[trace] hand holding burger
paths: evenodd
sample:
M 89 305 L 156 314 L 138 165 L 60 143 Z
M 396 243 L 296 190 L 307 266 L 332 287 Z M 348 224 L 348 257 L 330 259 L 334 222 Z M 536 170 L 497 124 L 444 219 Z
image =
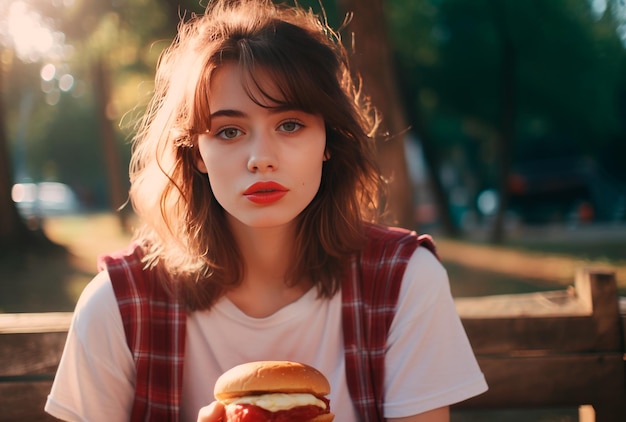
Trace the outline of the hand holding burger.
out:
M 330 386 L 325 376 L 318 370 L 305 364 L 287 361 L 259 361 L 239 365 L 222 374 L 215 384 L 214 397 L 225 406 L 225 422 L 288 422 L 292 421 L 309 422 L 331 422 L 335 417 L 330 411 L 329 400 L 325 397 L 330 391 Z

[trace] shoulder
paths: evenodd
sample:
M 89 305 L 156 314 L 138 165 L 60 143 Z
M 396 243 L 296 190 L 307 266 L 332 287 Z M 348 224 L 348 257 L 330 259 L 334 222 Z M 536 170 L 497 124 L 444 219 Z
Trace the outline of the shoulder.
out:
M 430 312 L 441 306 L 452 309 L 454 308 L 447 271 L 440 261 L 426 248 L 418 247 L 409 259 L 402 277 L 396 310 L 396 324 L 403 325 L 408 322 L 416 320 L 425 313 Z
M 105 270 L 96 275 L 90 283 L 83 290 L 75 308 L 73 320 L 74 329 L 81 338 L 91 337 L 91 334 L 95 332 L 107 332 L 112 329 L 117 330 L 121 325 L 121 319 L 115 296 L 108 273 Z
M 370 224 L 365 225 L 366 240 L 364 250 L 364 254 L 384 256 L 389 255 L 398 255 L 408 260 L 419 246 L 423 246 L 431 252 L 437 258 L 436 248 L 433 239 L 428 235 L 419 235 L 414 231 L 396 227 L 392 227 Z
M 108 273 L 105 271 L 101 271 L 87 284 L 81 294 L 76 306 L 76 311 L 80 311 L 85 308 L 101 303 L 105 304 L 110 302 L 114 298 L 113 291 Z
M 427 249 L 434 253 L 434 245 L 429 237 L 419 236 L 414 232 L 404 229 L 366 224 L 365 229 L 366 240 L 358 258 L 351 267 L 343 287 L 346 297 L 350 298 L 357 297 L 369 303 L 381 303 L 388 305 L 395 303 L 397 299 L 405 270 L 411 258 L 417 249 Z M 420 248 L 420 244 L 426 246 L 426 248 Z
M 437 256 L 429 248 L 423 247 L 417 247 L 408 261 L 405 276 L 410 277 L 420 274 L 427 279 L 436 279 L 440 280 L 443 279 L 447 280 L 447 274 L 443 265 Z
M 419 295 L 428 297 L 434 295 L 447 294 L 449 291 L 449 281 L 447 271 L 440 261 L 431 251 L 426 248 L 419 247 L 414 251 L 407 264 L 403 277 L 402 288 L 403 294 L 411 290 Z

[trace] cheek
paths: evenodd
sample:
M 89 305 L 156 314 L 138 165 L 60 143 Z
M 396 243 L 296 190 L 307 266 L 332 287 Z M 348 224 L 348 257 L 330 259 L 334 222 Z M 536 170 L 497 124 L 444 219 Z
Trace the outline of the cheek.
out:
M 324 161 L 324 150 L 316 149 L 311 151 L 307 154 L 303 155 L 298 164 L 294 163 L 294 170 L 299 173 L 301 186 L 317 191 L 321 183 Z M 311 158 L 315 156 L 315 160 Z
M 198 170 L 207 175 L 211 189 L 216 197 L 219 196 L 221 173 L 219 160 L 215 160 L 215 153 L 205 146 L 199 145 L 198 152 L 196 159 L 196 163 Z
M 219 193 L 221 187 L 222 189 L 225 182 L 232 182 L 232 175 L 229 171 L 229 166 L 224 166 L 224 160 L 206 160 L 205 163 L 207 170 L 206 174 L 207 174 L 211 187 L 214 192 L 218 191 Z
M 203 151 L 202 158 L 202 163 L 205 169 L 204 171 L 207 176 L 213 194 L 221 205 L 223 201 L 231 192 L 232 194 L 233 184 L 237 177 L 235 166 L 233 164 L 231 159 L 225 159 L 224 154 L 218 154 L 214 151 Z
M 198 169 L 202 172 L 207 174 L 211 177 L 215 177 L 228 168 L 224 159 L 224 152 L 217 149 L 212 145 L 201 144 L 200 143 L 198 148 L 197 161 Z
M 319 125 L 316 132 L 308 140 L 310 147 L 301 154 L 301 164 L 303 169 L 308 169 L 308 171 L 312 176 L 318 173 L 321 177 L 323 163 L 330 157 L 327 149 L 326 140 L 326 135 L 323 123 Z

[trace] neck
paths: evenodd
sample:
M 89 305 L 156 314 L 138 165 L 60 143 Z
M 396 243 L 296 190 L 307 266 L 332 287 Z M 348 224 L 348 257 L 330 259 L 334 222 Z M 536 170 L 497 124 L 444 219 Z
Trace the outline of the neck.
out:
M 286 276 L 293 262 L 293 254 L 295 242 L 295 224 L 268 228 L 251 228 L 236 221 L 231 227 L 244 262 L 245 273 L 244 284 L 262 284 L 265 288 L 269 285 L 284 285 Z
M 287 284 L 286 276 L 293 262 L 293 253 L 295 241 L 295 223 L 285 226 L 259 229 L 247 227 L 237 222 L 231 226 L 243 258 L 245 267 L 245 273 L 241 285 L 225 294 L 240 310 L 252 317 L 265 317 L 270 315 L 285 306 L 297 300 L 309 290 L 311 286 L 310 280 L 300 280 L 295 284 Z

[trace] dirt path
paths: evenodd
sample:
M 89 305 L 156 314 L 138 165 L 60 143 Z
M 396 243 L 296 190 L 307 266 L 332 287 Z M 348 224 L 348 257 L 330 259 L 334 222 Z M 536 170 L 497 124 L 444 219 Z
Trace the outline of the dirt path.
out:
M 515 277 L 540 280 L 560 283 L 564 285 L 571 284 L 577 269 L 583 267 L 605 270 L 614 271 L 620 287 L 626 287 L 626 265 L 611 265 L 603 261 L 593 261 L 577 259 L 565 255 L 520 251 L 502 247 L 475 244 L 443 238 L 437 240 L 438 249 L 443 261 L 452 262 L 466 267 L 491 271 Z
M 123 232 L 115 215 L 105 213 L 80 216 L 64 217 L 50 219 L 45 222 L 44 229 L 50 239 L 62 245 L 66 246 L 73 256 L 74 265 L 82 271 L 95 273 L 97 257 L 104 253 L 109 253 L 126 247 L 130 240 L 130 235 Z

